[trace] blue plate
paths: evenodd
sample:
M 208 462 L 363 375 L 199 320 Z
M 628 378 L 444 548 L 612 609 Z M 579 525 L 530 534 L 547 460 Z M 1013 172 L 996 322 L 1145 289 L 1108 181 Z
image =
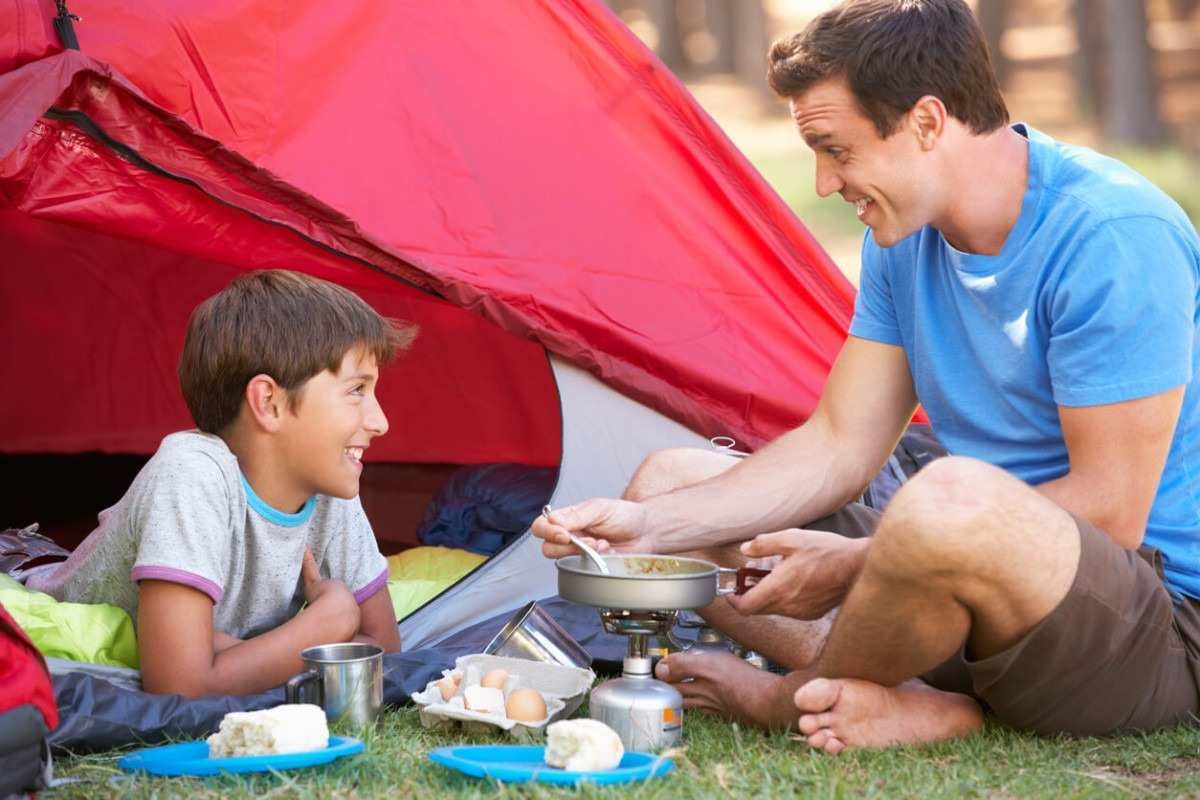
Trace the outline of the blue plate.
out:
M 556 784 L 577 784 L 584 781 L 599 784 L 620 784 L 665 775 L 674 769 L 674 763 L 668 758 L 637 752 L 626 752 L 617 768 L 600 771 L 569 771 L 548 766 L 544 760 L 545 748 L 541 746 L 501 745 L 473 745 L 436 748 L 428 756 L 434 762 L 474 777 L 494 779 L 507 782 L 538 782 Z
M 328 763 L 341 757 L 359 753 L 365 749 L 363 742 L 355 738 L 331 736 L 325 749 L 295 753 L 217 758 L 209 758 L 207 741 L 187 742 L 139 750 L 120 759 L 117 766 L 126 771 L 141 771 L 164 776 L 207 776 L 222 773 L 239 773 L 294 769 Z

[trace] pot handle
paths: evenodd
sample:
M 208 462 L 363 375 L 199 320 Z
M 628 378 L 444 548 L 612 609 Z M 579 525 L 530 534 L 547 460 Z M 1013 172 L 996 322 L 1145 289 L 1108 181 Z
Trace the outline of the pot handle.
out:
M 756 584 L 764 577 L 770 574 L 770 570 L 748 567 L 743 567 L 738 569 L 718 567 L 718 586 L 716 596 L 737 595 L 742 595 Z M 734 585 L 726 587 L 719 586 L 722 574 L 731 574 L 736 575 Z

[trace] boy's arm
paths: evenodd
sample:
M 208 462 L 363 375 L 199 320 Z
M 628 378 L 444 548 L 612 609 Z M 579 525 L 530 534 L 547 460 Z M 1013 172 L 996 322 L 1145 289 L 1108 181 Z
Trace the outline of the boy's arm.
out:
M 180 694 L 189 697 L 259 692 L 275 687 L 304 668 L 299 655 L 304 648 L 324 643 L 349 640 L 359 630 L 360 614 L 352 593 L 337 580 L 306 583 L 307 607 L 282 625 L 259 636 L 218 650 L 220 635 L 213 629 L 213 602 L 205 593 L 181 584 L 156 580 L 139 581 L 138 636 L 143 687 L 148 692 Z
M 388 653 L 400 652 L 401 644 L 398 626 L 388 589 L 385 585 L 360 604 L 360 626 L 355 641 L 377 645 Z

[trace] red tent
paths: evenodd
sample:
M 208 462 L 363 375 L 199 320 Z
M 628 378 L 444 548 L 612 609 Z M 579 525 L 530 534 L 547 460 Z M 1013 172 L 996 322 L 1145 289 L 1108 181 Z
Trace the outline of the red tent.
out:
M 810 413 L 849 323 L 854 291 L 797 219 L 677 81 L 607 8 L 592 0 L 294 2 L 155 0 L 70 0 L 81 50 L 63 50 L 53 29 L 53 0 L 15 0 L 0 7 L 0 328 L 6 354 L 0 365 L 0 451 L 7 453 L 151 453 L 164 433 L 190 425 L 173 372 L 188 312 L 240 270 L 262 267 L 297 268 L 348 285 L 384 312 L 420 323 L 419 344 L 380 384 L 393 429 L 370 453 L 389 462 L 557 464 L 561 445 L 560 417 L 546 350 L 593 373 L 610 386 L 704 435 L 727 434 L 752 448 L 778 435 Z

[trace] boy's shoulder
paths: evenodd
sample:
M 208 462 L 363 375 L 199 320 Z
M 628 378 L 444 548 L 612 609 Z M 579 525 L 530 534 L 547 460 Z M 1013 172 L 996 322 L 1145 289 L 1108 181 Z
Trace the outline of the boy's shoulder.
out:
M 215 435 L 193 429 L 173 433 L 164 437 L 157 450 L 148 463 L 158 463 L 175 465 L 212 463 L 223 471 L 229 469 L 238 470 L 236 457 L 221 438 Z
M 158 449 L 138 474 L 131 488 L 133 495 L 143 498 L 162 495 L 193 494 L 236 493 L 240 473 L 236 457 L 220 437 L 195 430 L 189 430 L 170 434 L 163 439 Z

